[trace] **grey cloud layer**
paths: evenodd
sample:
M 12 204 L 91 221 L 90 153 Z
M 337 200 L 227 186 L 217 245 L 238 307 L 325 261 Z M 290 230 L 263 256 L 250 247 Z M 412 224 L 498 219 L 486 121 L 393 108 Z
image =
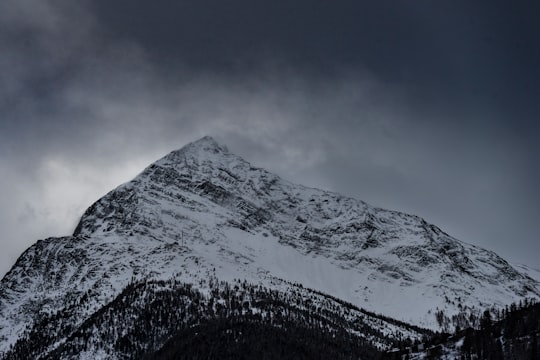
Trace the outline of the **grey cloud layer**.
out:
M 498 13 L 470 21 L 468 9 L 452 8 L 448 16 L 429 7 L 397 8 L 383 2 L 377 7 L 346 2 L 328 10 L 322 3 L 270 7 L 262 2 L 233 2 L 225 9 L 220 2 L 196 3 L 165 1 L 149 10 L 142 2 L 121 2 L 20 1 L 8 0 L 0 4 L 1 92 L 0 146 L 1 238 L 3 249 L 0 272 L 6 271 L 19 253 L 39 237 L 68 234 L 86 206 L 156 158 L 203 135 L 211 134 L 233 151 L 292 180 L 345 193 L 375 204 L 419 214 L 461 239 L 497 250 L 504 256 L 540 267 L 535 254 L 540 252 L 535 226 L 540 215 L 537 126 L 529 117 L 536 114 L 527 89 L 521 87 L 523 69 L 516 70 L 516 91 L 523 105 L 516 114 L 517 96 L 499 88 L 509 75 L 492 76 L 499 70 L 512 70 L 498 57 L 482 68 L 482 61 L 505 53 L 508 44 L 480 44 L 491 51 L 476 51 L 473 42 L 497 22 Z M 454 21 L 462 17 L 473 38 L 460 45 L 463 28 L 448 34 Z M 416 24 L 407 34 L 398 34 L 410 24 Z M 495 89 L 498 97 L 492 98 L 488 90 Z M 339 18 L 347 12 L 357 17 Z M 529 77 L 539 75 L 535 66 Z M 433 33 L 421 33 L 430 25 Z M 519 63 L 525 50 L 515 56 Z

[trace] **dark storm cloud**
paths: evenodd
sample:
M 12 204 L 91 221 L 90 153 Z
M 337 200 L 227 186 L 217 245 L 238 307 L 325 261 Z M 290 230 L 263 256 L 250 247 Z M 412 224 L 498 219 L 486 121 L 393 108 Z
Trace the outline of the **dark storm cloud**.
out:
M 491 248 L 512 259 L 540 267 L 536 255 L 540 250 L 535 229 L 540 212 L 538 155 L 539 151 L 538 127 L 539 37 L 535 2 L 413 2 L 305 1 L 284 2 L 252 1 L 134 1 L 7 0 L 0 3 L 0 112 L 0 160 L 1 218 L 4 272 L 15 256 L 38 237 L 67 234 L 89 202 L 128 179 L 154 159 L 201 136 L 211 134 L 235 152 L 294 181 L 335 190 L 378 205 L 419 214 L 463 240 Z
M 113 38 L 133 40 L 150 52 L 153 61 L 161 65 L 168 72 L 179 62 L 196 69 L 245 72 L 248 67 L 256 68 L 266 61 L 280 61 L 310 70 L 317 74 L 334 72 L 346 67 L 362 67 L 385 81 L 406 83 L 411 91 L 417 91 L 423 105 L 429 100 L 443 102 L 455 101 L 462 106 L 470 106 L 482 101 L 490 105 L 503 98 L 506 104 L 521 105 L 520 101 L 532 100 L 529 89 L 536 86 L 539 75 L 536 65 L 540 59 L 540 51 L 537 45 L 539 27 L 536 17 L 538 6 L 535 2 L 519 2 L 496 1 L 484 2 L 456 1 L 439 2 L 421 1 L 398 2 L 394 1 L 340 1 L 336 2 L 314 1 L 274 2 L 261 0 L 231 1 L 159 1 L 150 7 L 141 1 L 101 1 L 94 2 L 101 25 Z

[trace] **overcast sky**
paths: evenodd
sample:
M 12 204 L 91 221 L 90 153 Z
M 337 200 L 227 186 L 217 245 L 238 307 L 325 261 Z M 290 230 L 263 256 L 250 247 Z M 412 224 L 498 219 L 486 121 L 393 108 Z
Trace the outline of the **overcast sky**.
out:
M 375 205 L 420 215 L 461 240 L 492 249 L 509 260 L 540 268 L 540 237 L 537 228 L 540 221 L 540 45 L 539 1 L 324 1 L 200 0 L 194 1 L 90 0 L 1 0 L 0 9 L 0 277 L 12 266 L 18 256 L 39 238 L 71 234 L 82 212 L 94 201 L 124 181 L 128 181 L 152 161 L 204 135 L 210 135 L 240 156 L 289 180 L 350 195 Z

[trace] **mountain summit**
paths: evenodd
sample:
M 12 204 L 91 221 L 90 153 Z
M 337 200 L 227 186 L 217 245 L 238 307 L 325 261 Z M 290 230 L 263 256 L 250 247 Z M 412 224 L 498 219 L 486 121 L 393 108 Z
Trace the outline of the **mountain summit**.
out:
M 29 330 L 43 318 L 59 320 L 69 337 L 49 339 L 48 351 L 68 342 L 83 325 L 118 302 L 130 283 L 173 280 L 191 285 L 203 294 L 213 294 L 211 283 L 233 283 L 239 280 L 285 293 L 297 292 L 317 299 L 325 294 L 331 295 L 323 301 L 338 301 L 361 311 L 366 319 L 377 313 L 418 326 L 436 330 L 467 326 L 485 309 L 504 306 L 526 298 L 539 298 L 540 283 L 517 270 L 493 252 L 459 241 L 418 216 L 382 209 L 339 194 L 294 184 L 249 163 L 209 137 L 203 138 L 169 154 L 147 167 L 135 179 L 114 189 L 86 210 L 72 236 L 40 240 L 26 251 L 0 283 L 0 353 L 24 338 Z M 399 322 L 390 324 L 413 337 L 422 335 Z

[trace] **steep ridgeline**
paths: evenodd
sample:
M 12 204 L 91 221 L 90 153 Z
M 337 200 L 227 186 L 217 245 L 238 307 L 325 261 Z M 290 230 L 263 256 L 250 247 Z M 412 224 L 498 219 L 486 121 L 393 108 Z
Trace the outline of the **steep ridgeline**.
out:
M 204 294 L 210 292 L 209 288 L 199 284 L 210 276 L 229 284 L 239 279 L 285 293 L 298 289 L 300 285 L 316 294 L 329 294 L 354 306 L 420 326 L 436 330 L 467 326 L 471 313 L 480 314 L 485 308 L 498 307 L 527 298 L 539 298 L 540 284 L 516 269 L 492 252 L 458 241 L 419 217 L 373 207 L 363 202 L 334 193 L 293 184 L 248 163 L 207 136 L 167 155 L 151 165 L 133 180 L 115 189 L 91 206 L 82 217 L 73 236 L 39 241 L 24 253 L 0 284 L 0 351 L 4 351 L 43 318 L 57 315 L 74 332 L 91 316 L 115 299 L 131 282 L 175 279 L 193 285 Z M 412 338 L 423 335 L 388 323 L 388 328 Z M 56 339 L 48 346 L 57 347 L 68 339 Z

